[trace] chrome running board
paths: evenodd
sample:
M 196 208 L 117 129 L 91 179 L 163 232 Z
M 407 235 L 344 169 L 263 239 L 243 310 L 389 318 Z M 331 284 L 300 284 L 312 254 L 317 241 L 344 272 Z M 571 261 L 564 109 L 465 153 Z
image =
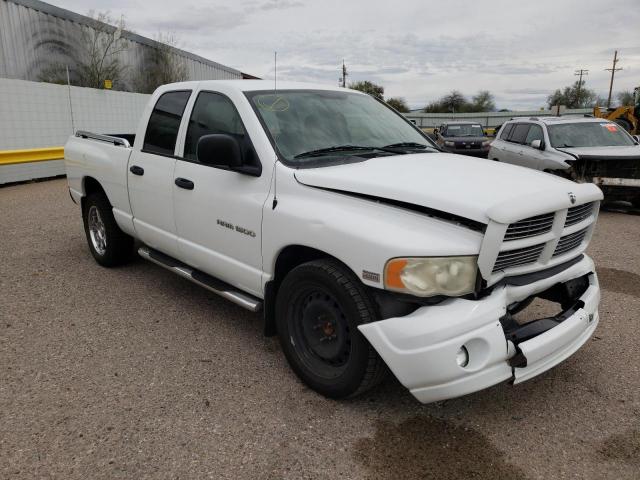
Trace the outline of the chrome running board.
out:
M 138 254 L 143 258 L 177 274 L 208 290 L 213 292 L 252 312 L 257 312 L 262 308 L 263 302 L 262 300 L 240 291 L 228 284 L 205 273 L 195 269 L 171 257 L 146 246 L 138 248 Z

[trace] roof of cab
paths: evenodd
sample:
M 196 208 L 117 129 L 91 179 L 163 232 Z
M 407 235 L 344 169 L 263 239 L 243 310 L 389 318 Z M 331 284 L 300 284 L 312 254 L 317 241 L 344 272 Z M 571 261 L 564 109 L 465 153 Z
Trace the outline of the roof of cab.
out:
M 318 90 L 347 91 L 357 93 L 362 93 L 355 90 L 340 87 L 309 83 L 279 81 L 275 85 L 273 80 L 203 80 L 201 81 L 190 81 L 171 84 L 163 86 L 171 89 L 180 88 L 193 88 L 197 87 L 204 88 L 215 88 L 222 85 L 236 89 L 243 92 L 252 91 L 283 90 Z

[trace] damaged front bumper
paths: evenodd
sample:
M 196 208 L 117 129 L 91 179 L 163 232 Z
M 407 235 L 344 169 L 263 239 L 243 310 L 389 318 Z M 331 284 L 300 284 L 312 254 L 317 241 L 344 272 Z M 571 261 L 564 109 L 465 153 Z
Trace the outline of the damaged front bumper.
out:
M 363 325 L 358 327 L 402 384 L 422 403 L 438 401 L 471 393 L 508 380 L 518 383 L 529 379 L 549 369 L 564 360 L 580 348 L 592 334 L 598 323 L 599 287 L 593 261 L 584 255 L 581 260 L 555 275 L 524 285 L 504 285 L 494 288 L 490 295 L 479 300 L 453 298 L 433 306 L 425 306 L 406 316 L 387 319 Z M 531 322 L 522 327 L 511 321 L 508 307 L 564 284 L 574 284 L 581 277 L 585 278 L 583 288 L 572 298 L 562 298 L 562 302 L 571 304 L 560 314 L 552 318 Z

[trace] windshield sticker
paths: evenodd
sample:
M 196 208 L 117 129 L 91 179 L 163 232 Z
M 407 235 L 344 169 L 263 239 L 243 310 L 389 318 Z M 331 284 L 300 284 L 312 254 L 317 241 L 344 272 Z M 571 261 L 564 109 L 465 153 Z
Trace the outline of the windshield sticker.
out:
M 257 97 L 257 104 L 261 109 L 273 112 L 281 112 L 289 110 L 289 102 L 281 95 L 270 94 L 268 95 L 261 95 Z
M 617 132 L 617 125 L 610 123 L 609 123 L 600 124 L 603 126 L 608 130 L 611 132 Z

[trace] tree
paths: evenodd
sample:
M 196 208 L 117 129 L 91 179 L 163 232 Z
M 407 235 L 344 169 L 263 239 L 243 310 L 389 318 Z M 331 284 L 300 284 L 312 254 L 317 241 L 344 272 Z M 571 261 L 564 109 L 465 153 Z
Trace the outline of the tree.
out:
M 359 81 L 350 84 L 349 88 L 363 92 L 381 100 L 383 100 L 384 91 L 384 87 L 381 86 L 369 81 Z
M 485 112 L 494 111 L 496 108 L 493 95 L 489 91 L 485 90 L 481 90 L 472 98 L 471 111 L 476 112 Z
M 468 105 L 468 102 L 462 93 L 456 90 L 452 90 L 449 94 L 444 96 L 440 101 L 441 106 L 448 112 L 453 112 L 451 113 L 460 112 L 466 110 L 466 105 Z
M 135 81 L 136 90 L 142 93 L 152 93 L 158 86 L 169 83 L 184 81 L 188 79 L 186 64 L 182 58 L 173 51 L 178 43 L 176 37 L 171 34 L 165 33 L 160 33 L 154 37 L 157 43 L 155 48 L 150 49 L 144 62 L 144 67 L 141 68 Z
M 578 79 L 573 85 L 565 87 L 563 90 L 558 89 L 547 98 L 547 102 L 550 108 L 556 105 L 564 105 L 568 108 L 585 108 L 593 106 L 596 102 L 598 98 L 596 92 L 585 87 L 585 81 L 580 82 Z
M 617 93 L 617 95 L 616 96 L 621 106 L 633 106 L 635 101 L 634 94 L 632 91 L 624 91 Z
M 90 25 L 82 27 L 81 42 L 81 53 L 77 66 L 78 79 L 80 86 L 95 88 L 104 88 L 104 80 L 111 80 L 115 86 L 121 78 L 125 69 L 119 57 L 121 53 L 127 50 L 128 42 L 122 37 L 122 33 L 125 28 L 125 23 L 122 17 L 118 21 L 114 21 L 107 12 L 97 13 L 89 11 Z
M 407 103 L 404 98 L 398 97 L 394 97 L 386 99 L 386 103 L 397 111 L 401 113 L 405 113 L 409 112 L 409 108 Z

